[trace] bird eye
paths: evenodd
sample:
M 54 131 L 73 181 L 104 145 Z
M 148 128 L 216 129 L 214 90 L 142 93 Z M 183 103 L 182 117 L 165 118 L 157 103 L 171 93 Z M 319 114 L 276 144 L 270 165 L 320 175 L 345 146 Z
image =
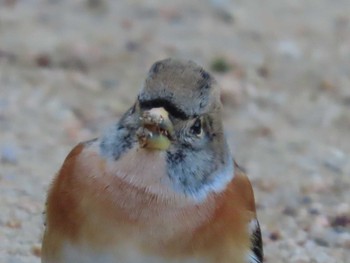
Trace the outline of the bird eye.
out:
M 197 118 L 193 125 L 192 125 L 191 129 L 191 133 L 195 135 L 200 135 L 202 131 L 202 122 L 200 118 Z

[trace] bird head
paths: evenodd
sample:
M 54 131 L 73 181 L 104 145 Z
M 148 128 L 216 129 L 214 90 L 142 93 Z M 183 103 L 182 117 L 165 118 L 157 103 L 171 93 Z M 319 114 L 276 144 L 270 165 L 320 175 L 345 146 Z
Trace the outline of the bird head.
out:
M 105 136 L 101 144 L 102 151 L 116 160 L 135 146 L 146 151 L 157 152 L 164 152 L 167 170 L 167 175 L 173 183 L 175 189 L 186 194 L 198 197 L 205 196 L 209 191 L 220 191 L 233 176 L 233 169 L 232 158 L 228 148 L 223 130 L 222 119 L 222 106 L 220 100 L 220 92 L 214 79 L 209 73 L 192 61 L 167 59 L 156 62 L 152 65 L 142 88 L 134 104 L 123 116 L 114 129 L 114 136 Z

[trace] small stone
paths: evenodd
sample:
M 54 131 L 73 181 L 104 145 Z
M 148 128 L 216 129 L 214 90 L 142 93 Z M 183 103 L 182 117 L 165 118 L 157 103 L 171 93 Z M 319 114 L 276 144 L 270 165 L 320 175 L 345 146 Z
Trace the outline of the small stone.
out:
M 320 215 L 316 217 L 314 221 L 314 225 L 321 228 L 322 229 L 326 227 L 329 227 L 330 225 L 330 223 L 327 217 L 323 215 Z
M 222 21 L 228 24 L 230 24 L 234 23 L 235 20 L 233 15 L 229 10 L 223 9 L 216 9 L 215 12 L 218 18 Z
M 322 80 L 320 84 L 320 88 L 322 91 L 326 91 L 328 92 L 332 91 L 332 92 L 336 90 L 337 87 L 336 86 L 332 81 L 328 80 Z
M 347 159 L 345 153 L 338 149 L 333 149 L 324 161 L 324 166 L 331 171 L 336 173 L 338 174 L 342 174 L 343 172 L 343 168 L 347 162 Z
M 311 203 L 312 201 L 311 197 L 307 196 L 303 196 L 300 202 L 301 202 L 301 204 L 307 205 Z
M 316 175 L 309 181 L 307 185 L 302 186 L 303 193 L 308 193 L 306 194 L 315 193 L 323 193 L 331 191 L 331 187 L 333 186 L 334 182 L 329 178 L 324 178 L 318 174 L 314 174 Z
M 314 240 L 317 245 L 325 247 L 329 247 L 329 243 L 325 240 L 321 238 L 315 238 Z
M 133 22 L 129 19 L 123 19 L 121 22 L 122 29 L 123 28 L 127 30 L 130 30 L 133 26 Z
M 86 3 L 87 1 L 87 5 L 88 7 L 93 9 L 105 7 L 106 4 L 104 0 L 87 0 Z
M 41 246 L 38 244 L 34 245 L 33 245 L 31 249 L 32 254 L 38 257 L 41 257 Z
M 296 216 L 297 212 L 295 208 L 290 206 L 287 206 L 287 208 L 286 206 L 282 212 L 284 215 L 292 216 L 292 217 Z
M 311 208 L 308 210 L 311 215 L 319 215 L 320 213 L 320 211 L 316 208 Z
M 83 72 L 87 72 L 88 70 L 88 66 L 85 60 L 81 57 L 72 55 L 72 56 L 65 58 L 64 58 L 58 63 L 61 68 L 68 70 L 75 70 Z
M 273 134 L 273 132 L 271 128 L 267 126 L 263 125 L 255 127 L 251 130 L 250 131 L 254 137 L 271 137 Z
M 171 23 L 177 22 L 181 20 L 182 18 L 182 13 L 176 8 L 170 7 L 166 7 L 164 8 L 160 8 L 159 11 L 160 16 L 167 21 Z
M 101 86 L 107 89 L 110 89 L 117 88 L 119 84 L 117 80 L 113 79 L 108 78 L 110 79 L 105 79 L 101 80 L 100 85 L 101 83 Z
M 338 244 L 347 249 L 350 249 L 350 233 L 342 233 L 339 237 L 337 241 Z
M 0 48 L 0 62 L 3 59 L 9 62 L 14 62 L 16 59 L 17 58 L 16 55 L 10 52 L 8 52 L 4 50 L 1 50 Z
M 274 182 L 269 181 L 261 179 L 256 179 L 255 182 L 255 184 L 261 191 L 266 192 L 273 192 L 276 188 L 276 183 Z
M 216 77 L 217 80 L 221 88 L 221 93 L 220 98 L 222 103 L 226 106 L 230 106 L 234 107 L 240 105 L 244 99 L 244 88 L 242 82 L 236 78 L 233 74 L 227 74 L 225 75 L 220 75 Z
M 342 227 L 346 227 L 350 225 L 350 216 L 346 215 L 342 215 L 334 217 L 331 221 L 331 225 L 333 228 Z
M 305 244 L 305 243 L 308 239 L 308 233 L 306 231 L 302 230 L 298 230 L 297 232 L 296 230 L 295 240 L 298 245 L 302 245 Z
M 135 41 L 127 41 L 126 45 L 126 49 L 131 52 L 136 51 L 139 47 L 139 43 L 138 43 Z
M 14 219 L 9 219 L 11 220 L 7 221 L 5 225 L 8 227 L 13 229 L 17 229 L 21 228 L 22 225 L 20 220 Z
M 14 8 L 13 7 L 17 4 L 17 0 L 4 0 L 4 4 L 8 7 Z
M 323 205 L 321 203 L 317 202 L 311 204 L 309 209 L 308 210 L 309 213 L 313 215 L 320 215 L 322 210 L 323 210 Z
M 347 96 L 342 99 L 342 103 L 346 106 L 350 106 L 350 96 Z
M 37 66 L 45 68 L 45 67 L 49 67 L 53 64 L 52 63 L 50 56 L 47 54 L 39 54 L 35 59 L 36 64 Z
M 6 145 L 1 148 L 1 161 L 5 163 L 7 163 L 16 164 L 18 161 L 18 148 L 13 145 Z
M 264 78 L 268 78 L 270 76 L 270 72 L 269 68 L 265 65 L 263 65 L 257 68 L 257 72 L 259 75 L 260 76 Z
M 297 254 L 299 255 L 295 255 L 292 257 L 290 262 L 295 263 L 309 263 L 311 262 L 309 257 L 307 255 L 303 254 Z
M 277 240 L 281 239 L 281 236 L 279 232 L 275 231 L 273 232 L 271 232 L 269 236 L 269 239 L 273 241 L 277 241 Z
M 277 50 L 280 54 L 291 58 L 296 59 L 300 58 L 302 52 L 298 44 L 293 40 L 288 39 L 286 40 L 282 40 L 277 43 Z
M 350 214 L 350 205 L 347 203 L 340 203 L 336 208 L 336 214 L 339 215 Z

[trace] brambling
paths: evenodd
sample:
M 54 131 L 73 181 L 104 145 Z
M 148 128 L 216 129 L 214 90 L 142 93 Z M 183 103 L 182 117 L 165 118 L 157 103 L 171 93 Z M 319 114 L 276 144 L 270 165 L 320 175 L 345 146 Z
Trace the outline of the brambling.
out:
M 213 77 L 194 62 L 168 59 L 157 62 L 152 66 L 134 105 L 128 109 L 118 122 L 100 138 L 78 144 L 66 158 L 48 193 L 46 212 L 46 226 L 42 248 L 42 263 L 48 263 L 179 263 L 259 263 L 263 261 L 263 253 L 260 229 L 256 215 L 253 191 L 249 180 L 233 160 L 223 130 L 220 92 Z

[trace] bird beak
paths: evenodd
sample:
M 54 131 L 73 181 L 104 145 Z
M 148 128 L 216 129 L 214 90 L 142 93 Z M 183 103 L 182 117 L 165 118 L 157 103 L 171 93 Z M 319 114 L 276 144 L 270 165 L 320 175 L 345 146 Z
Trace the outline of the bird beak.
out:
M 138 141 L 140 146 L 144 148 L 156 150 L 167 150 L 171 143 L 171 139 L 174 131 L 172 122 L 170 121 L 168 112 L 162 107 L 158 108 L 153 108 L 149 110 L 142 112 L 140 119 L 140 127 L 137 132 Z

